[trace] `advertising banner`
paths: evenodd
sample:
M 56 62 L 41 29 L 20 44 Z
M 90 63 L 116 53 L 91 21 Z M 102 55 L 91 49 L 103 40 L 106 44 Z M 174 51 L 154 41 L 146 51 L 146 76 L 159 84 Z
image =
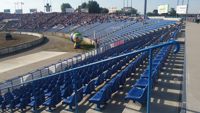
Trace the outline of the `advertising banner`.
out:
M 180 5 L 176 7 L 177 14 L 186 14 L 187 10 L 187 5 Z
M 158 13 L 161 14 L 168 13 L 169 9 L 169 5 L 165 4 L 167 5 L 162 5 L 158 6 Z

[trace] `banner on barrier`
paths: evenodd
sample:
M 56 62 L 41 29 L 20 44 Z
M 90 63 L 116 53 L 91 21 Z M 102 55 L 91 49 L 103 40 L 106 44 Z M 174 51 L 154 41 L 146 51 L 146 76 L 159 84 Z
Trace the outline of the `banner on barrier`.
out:
M 120 45 L 124 44 L 124 40 L 120 40 L 116 42 L 115 42 L 111 44 L 110 43 L 111 48 L 116 47 Z

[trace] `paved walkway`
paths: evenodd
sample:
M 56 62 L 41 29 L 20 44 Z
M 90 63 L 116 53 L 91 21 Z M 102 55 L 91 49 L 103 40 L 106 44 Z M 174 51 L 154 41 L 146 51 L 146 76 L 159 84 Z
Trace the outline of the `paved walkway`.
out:
M 0 62 L 0 74 L 6 72 L 6 71 L 10 71 L 17 68 L 24 66 L 30 65 L 30 64 L 38 62 L 54 57 L 64 54 L 66 53 L 64 52 L 53 52 L 47 51 L 44 51 L 40 52 L 24 56 L 8 60 Z
M 42 45 L 32 49 L 16 54 L 12 55 L 2 58 L 0 58 L 0 82 L 17 77 L 17 76 L 25 74 L 29 72 L 34 71 L 43 67 L 51 65 L 56 63 L 60 60 L 65 60 L 63 59 L 71 58 L 76 55 L 83 52 L 82 50 L 75 50 L 74 51 L 72 42 L 68 41 L 65 39 L 60 37 L 52 36 L 47 36 L 48 38 L 48 43 L 46 43 Z M 44 52 L 45 50 L 46 52 L 46 53 Z M 59 54 L 62 53 L 64 54 Z
M 67 52 L 63 52 L 47 51 L 41 51 L 36 53 L 23 56 L 17 57 L 18 58 L 8 59 L 0 62 L 0 82 L 2 82 L 6 80 L 11 79 L 18 76 L 38 69 L 49 65 L 52 64 L 56 63 L 60 60 L 64 60 L 64 59 L 72 57 L 78 53 Z
M 200 113 L 200 24 L 191 23 L 187 23 L 186 30 L 186 56 L 187 54 L 186 60 L 186 81 L 187 86 L 186 89 L 186 96 L 187 94 L 186 100 L 187 112 L 190 113 Z

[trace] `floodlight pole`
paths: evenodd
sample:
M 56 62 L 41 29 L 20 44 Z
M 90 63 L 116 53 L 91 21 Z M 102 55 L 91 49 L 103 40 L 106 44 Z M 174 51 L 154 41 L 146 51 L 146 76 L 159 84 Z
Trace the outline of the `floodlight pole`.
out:
M 132 7 L 132 0 L 131 1 L 131 9 Z
M 184 4 L 184 0 L 182 0 L 182 6 Z
M 179 4 L 179 0 L 177 0 L 177 7 Z M 178 18 L 178 14 L 176 12 L 176 18 Z
M 186 16 L 186 20 L 188 17 L 189 5 L 190 1 L 191 0 L 188 0 L 187 3 L 187 7 Z
M 123 0 L 123 10 L 125 6 L 125 0 Z
M 144 19 L 148 18 L 147 17 L 146 13 L 147 11 L 147 0 L 145 0 L 144 5 Z
M 177 7 L 179 4 L 179 0 L 177 0 Z

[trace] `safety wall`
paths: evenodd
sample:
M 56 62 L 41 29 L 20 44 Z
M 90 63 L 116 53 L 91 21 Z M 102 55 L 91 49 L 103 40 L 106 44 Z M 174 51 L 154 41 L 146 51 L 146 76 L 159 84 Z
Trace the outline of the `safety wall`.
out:
M 173 18 L 161 16 L 151 16 L 148 18 L 153 19 L 159 19 L 166 20 L 177 21 L 181 21 L 181 18 Z
M 0 56 L 1 56 L 17 52 L 22 51 L 22 50 L 36 46 L 42 43 L 45 39 L 45 37 L 43 37 L 43 35 L 36 33 L 22 32 L 13 32 L 16 34 L 33 35 L 32 36 L 40 37 L 39 38 L 33 41 L 24 43 L 17 45 L 13 46 L 0 49 Z

